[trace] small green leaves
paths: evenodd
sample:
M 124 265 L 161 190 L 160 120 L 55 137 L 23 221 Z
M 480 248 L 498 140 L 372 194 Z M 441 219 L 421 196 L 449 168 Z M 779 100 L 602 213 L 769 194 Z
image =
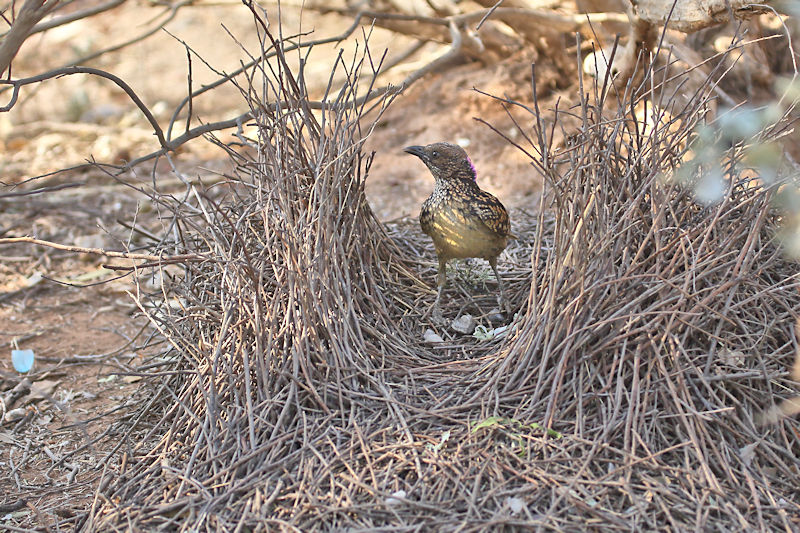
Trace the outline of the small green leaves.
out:
M 490 428 L 497 428 L 510 429 L 520 433 L 521 430 L 538 431 L 544 431 L 550 437 L 560 439 L 563 435 L 552 429 L 546 429 L 536 422 L 525 424 L 515 419 L 495 416 L 491 416 L 483 420 L 474 423 L 470 433 L 475 434 L 479 429 Z
M 436 445 L 428 443 L 425 448 L 435 453 L 436 453 L 440 450 L 447 440 L 449 440 L 451 434 L 450 430 L 446 430 L 442 435 L 439 442 L 440 443 L 434 444 Z
M 487 418 L 480 422 L 476 422 L 472 428 L 471 433 L 475 433 L 479 430 L 484 428 L 502 425 L 511 419 L 507 419 L 499 417 L 492 416 Z

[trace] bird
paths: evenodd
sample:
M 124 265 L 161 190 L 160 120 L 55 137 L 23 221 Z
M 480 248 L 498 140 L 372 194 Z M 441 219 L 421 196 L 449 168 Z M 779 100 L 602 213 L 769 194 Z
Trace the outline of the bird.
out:
M 465 150 L 459 146 L 444 141 L 422 146 L 407 146 L 403 151 L 417 157 L 427 166 L 435 180 L 434 190 L 422 205 L 419 220 L 422 231 L 432 238 L 438 261 L 437 294 L 433 307 L 435 317 L 441 319 L 440 299 L 446 283 L 446 265 L 449 260 L 459 258 L 482 258 L 488 261 L 498 281 L 500 292 L 498 299 L 499 306 L 510 312 L 505 295 L 504 285 L 497 268 L 497 259 L 512 237 L 509 215 L 502 203 L 493 195 L 481 189 L 477 183 L 476 170 Z

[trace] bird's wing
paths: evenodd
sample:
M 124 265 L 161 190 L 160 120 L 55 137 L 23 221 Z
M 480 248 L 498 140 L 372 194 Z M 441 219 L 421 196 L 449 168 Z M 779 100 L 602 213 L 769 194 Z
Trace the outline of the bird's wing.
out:
M 474 216 L 478 219 L 492 232 L 500 236 L 505 237 L 510 235 L 510 222 L 508 214 L 505 208 L 499 200 L 491 194 L 481 191 L 478 201 L 470 202 L 469 206 Z
M 430 205 L 430 199 L 423 203 L 420 213 L 419 218 L 420 225 L 424 233 L 428 235 L 432 235 L 434 222 L 434 215 L 433 210 Z

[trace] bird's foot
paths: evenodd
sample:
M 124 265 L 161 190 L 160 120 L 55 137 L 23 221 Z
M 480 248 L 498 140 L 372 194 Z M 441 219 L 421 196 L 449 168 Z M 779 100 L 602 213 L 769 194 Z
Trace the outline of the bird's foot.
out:
M 448 324 L 445 319 L 437 297 L 437 299 L 428 309 L 422 316 L 421 319 L 423 321 L 429 318 L 434 325 L 439 326 L 444 326 Z
M 497 299 L 498 307 L 501 313 L 503 313 L 509 318 L 513 317 L 512 309 L 509 300 L 502 295 L 499 295 Z
M 446 321 L 443 315 L 442 309 L 436 302 L 431 309 L 430 314 L 431 312 L 431 319 L 433 323 L 439 326 L 445 326 L 447 322 Z

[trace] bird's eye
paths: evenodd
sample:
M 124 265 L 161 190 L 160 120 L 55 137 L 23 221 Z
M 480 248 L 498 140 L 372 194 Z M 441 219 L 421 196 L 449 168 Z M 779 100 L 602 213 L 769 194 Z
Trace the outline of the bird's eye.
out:
M 438 156 L 438 151 L 434 150 L 434 152 L 433 150 L 431 154 L 433 158 Z

